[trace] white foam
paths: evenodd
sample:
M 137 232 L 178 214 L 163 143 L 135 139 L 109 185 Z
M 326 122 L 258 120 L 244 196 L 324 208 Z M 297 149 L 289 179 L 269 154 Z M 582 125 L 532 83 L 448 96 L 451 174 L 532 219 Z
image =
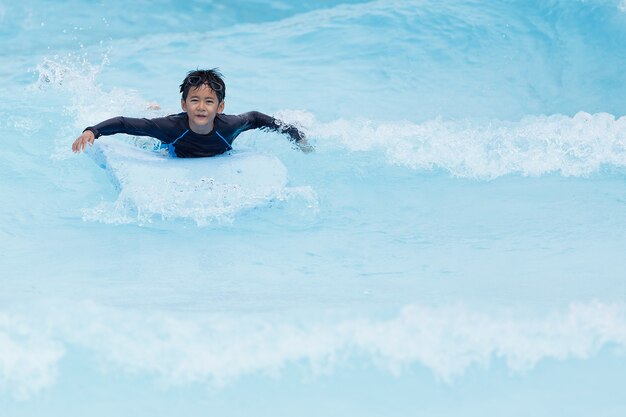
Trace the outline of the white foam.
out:
M 436 119 L 422 123 L 400 122 L 376 122 L 369 120 L 350 120 L 340 119 L 328 122 L 318 122 L 309 112 L 281 112 L 285 120 L 297 122 L 304 126 L 320 151 L 337 152 L 342 148 L 351 152 L 371 153 L 384 156 L 389 164 L 399 165 L 418 170 L 442 169 L 455 176 L 461 177 L 490 179 L 512 174 L 535 176 L 556 173 L 565 176 L 587 176 L 600 171 L 603 166 L 626 168 L 626 117 L 617 118 L 607 113 L 592 114 L 581 112 L 572 117 L 561 115 L 526 117 L 517 122 L 492 120 L 484 121 L 451 121 Z
M 514 372 L 529 372 L 542 360 L 590 359 L 608 344 L 623 351 L 626 346 L 626 304 L 591 302 L 571 304 L 567 309 L 540 315 L 511 310 L 481 311 L 459 305 L 434 307 L 422 305 L 409 305 L 391 319 L 346 319 L 337 321 L 289 322 L 287 318 L 265 320 L 261 317 L 196 314 L 192 317 L 177 317 L 163 313 L 143 313 L 107 308 L 91 303 L 39 312 L 47 317 L 44 325 L 33 314 L 29 322 L 16 315 L 0 314 L 0 345 L 3 353 L 0 358 L 0 386 L 16 395 L 36 392 L 51 386 L 63 350 L 75 347 L 91 352 L 107 369 L 151 375 L 167 386 L 201 382 L 221 386 L 253 373 L 275 373 L 292 364 L 307 364 L 314 376 L 319 372 L 328 373 L 350 364 L 351 358 L 358 358 L 360 363 L 371 363 L 383 371 L 400 375 L 408 368 L 418 365 L 430 369 L 436 378 L 452 383 L 472 367 L 485 367 L 498 357 Z
M 86 127 L 115 116 L 126 115 L 138 117 L 147 116 L 155 117 L 162 114 L 149 108 L 152 103 L 144 98 L 136 91 L 131 89 L 113 88 L 108 91 L 103 89 L 98 82 L 98 77 L 103 69 L 108 63 L 108 55 L 111 51 L 104 51 L 101 62 L 94 65 L 84 56 L 76 55 L 47 57 L 37 66 L 38 80 L 32 85 L 33 89 L 47 90 L 51 89 L 68 94 L 68 103 L 64 108 L 66 113 L 72 116 L 77 135 Z
M 65 353 L 62 346 L 51 338 L 39 328 L 35 329 L 17 318 L 9 315 L 0 313 L 0 394 L 5 392 L 19 400 L 26 400 L 36 393 L 53 385 L 57 376 L 58 363 Z

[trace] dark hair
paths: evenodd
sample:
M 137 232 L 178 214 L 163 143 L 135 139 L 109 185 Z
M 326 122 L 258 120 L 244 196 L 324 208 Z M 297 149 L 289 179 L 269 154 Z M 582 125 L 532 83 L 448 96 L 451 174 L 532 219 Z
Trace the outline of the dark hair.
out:
M 182 94 L 182 99 L 186 100 L 189 91 L 192 87 L 195 88 L 205 84 L 216 93 L 219 102 L 221 103 L 225 97 L 225 84 L 223 80 L 223 76 L 216 67 L 209 70 L 200 70 L 190 71 L 185 78 L 180 86 L 180 91 Z

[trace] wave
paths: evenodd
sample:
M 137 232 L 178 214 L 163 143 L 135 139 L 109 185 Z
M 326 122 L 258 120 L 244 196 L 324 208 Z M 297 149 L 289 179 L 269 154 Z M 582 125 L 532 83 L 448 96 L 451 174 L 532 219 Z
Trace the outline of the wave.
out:
M 554 311 L 542 316 L 510 310 L 494 312 L 475 310 L 460 305 L 435 307 L 422 305 L 405 306 L 396 317 L 384 320 L 364 319 L 347 319 L 331 322 L 310 322 L 306 325 L 276 319 L 269 322 L 260 318 L 219 315 L 194 315 L 193 319 L 162 314 L 122 311 L 88 302 L 69 308 L 49 307 L 42 322 L 34 313 L 25 318 L 16 313 L 3 312 L 0 320 L 0 390 L 19 399 L 24 399 L 54 385 L 62 358 L 75 347 L 93 353 L 98 361 L 120 371 L 151 375 L 167 386 L 202 382 L 220 388 L 247 374 L 275 372 L 292 364 L 307 364 L 313 375 L 329 373 L 349 364 L 351 358 L 364 359 L 383 371 L 398 375 L 415 365 L 430 369 L 436 378 L 452 384 L 473 366 L 487 367 L 493 359 L 502 359 L 512 372 L 528 372 L 544 360 L 590 359 L 608 344 L 622 351 L 626 348 L 626 306 L 622 303 L 575 303 L 561 311 Z
M 317 121 L 314 115 L 306 112 L 283 111 L 278 113 L 279 117 L 304 127 L 323 152 L 335 152 L 339 149 L 355 153 L 368 153 L 384 156 L 387 163 L 421 171 L 443 170 L 455 177 L 487 179 L 492 179 L 507 175 L 539 176 L 553 174 L 577 177 L 584 177 L 600 172 L 606 167 L 621 169 L 626 168 L 626 117 L 617 118 L 607 113 L 591 114 L 582 111 L 571 117 L 562 115 L 540 116 L 528 116 L 517 122 L 495 120 L 479 121 L 465 120 L 459 121 L 436 119 L 423 123 L 401 122 L 375 122 L 371 120 L 351 120 L 341 119 L 325 123 Z

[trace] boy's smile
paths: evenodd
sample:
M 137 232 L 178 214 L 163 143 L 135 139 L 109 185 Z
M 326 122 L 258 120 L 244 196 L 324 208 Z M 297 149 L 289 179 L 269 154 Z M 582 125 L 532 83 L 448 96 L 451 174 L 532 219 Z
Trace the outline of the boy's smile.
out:
M 213 129 L 215 116 L 223 111 L 224 107 L 224 102 L 218 103 L 218 98 L 215 92 L 207 84 L 203 84 L 198 87 L 190 89 L 188 94 L 186 100 L 181 100 L 181 107 L 188 115 L 190 129 L 194 132 L 200 134 L 209 134 Z

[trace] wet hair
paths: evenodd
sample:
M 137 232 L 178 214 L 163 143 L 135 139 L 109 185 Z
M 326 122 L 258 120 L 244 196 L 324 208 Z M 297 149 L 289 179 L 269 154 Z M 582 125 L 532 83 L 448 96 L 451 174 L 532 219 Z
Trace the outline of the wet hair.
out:
M 209 70 L 200 70 L 190 71 L 185 78 L 180 86 L 180 91 L 182 94 L 182 99 L 186 100 L 188 93 L 191 88 L 197 88 L 204 84 L 205 84 L 216 93 L 219 104 L 225 99 L 225 84 L 223 80 L 223 76 L 216 67 Z

